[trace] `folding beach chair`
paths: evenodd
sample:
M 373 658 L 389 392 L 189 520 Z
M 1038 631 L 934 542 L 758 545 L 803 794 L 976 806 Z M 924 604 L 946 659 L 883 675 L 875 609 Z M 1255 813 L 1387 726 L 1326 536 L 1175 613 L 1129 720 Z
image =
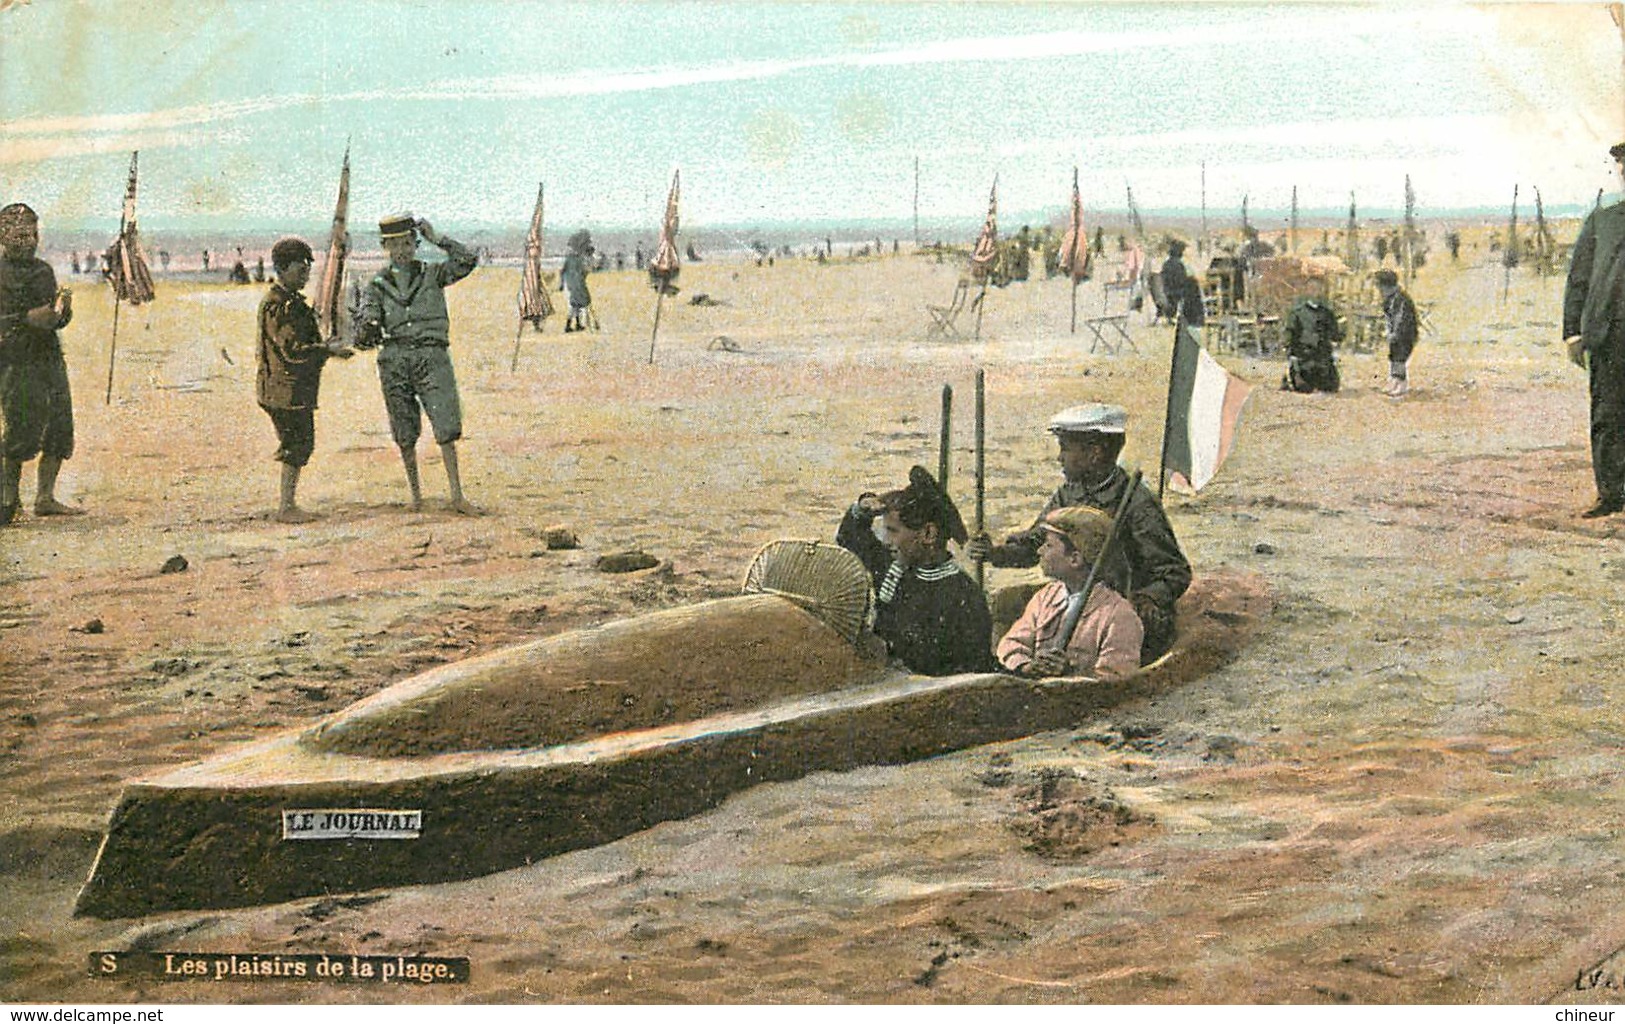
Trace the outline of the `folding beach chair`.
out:
M 950 303 L 945 306 L 927 304 L 926 308 L 932 319 L 927 335 L 928 339 L 937 337 L 960 336 L 956 326 L 957 318 L 966 305 L 970 284 L 969 279 L 961 278 L 957 283 Z
M 1435 303 L 1431 302 L 1415 302 L 1419 331 L 1419 333 L 1424 332 L 1429 335 L 1437 336 L 1439 332 L 1437 327 L 1432 323 L 1432 315 Z
M 1129 316 L 1127 312 L 1083 319 L 1082 323 L 1092 334 L 1089 352 L 1094 353 L 1098 347 L 1103 346 L 1109 354 L 1117 355 L 1125 342 L 1137 352 L 1138 350 L 1126 326 Z

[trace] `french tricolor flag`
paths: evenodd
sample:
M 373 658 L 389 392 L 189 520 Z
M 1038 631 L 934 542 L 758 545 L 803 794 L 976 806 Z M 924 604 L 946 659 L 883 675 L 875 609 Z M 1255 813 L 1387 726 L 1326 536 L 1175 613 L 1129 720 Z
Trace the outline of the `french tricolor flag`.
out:
M 1176 335 L 1169 396 L 1164 467 L 1168 471 L 1170 487 L 1193 494 L 1211 480 L 1235 443 L 1242 412 L 1252 387 L 1224 369 L 1198 342 L 1193 331 L 1181 326 Z

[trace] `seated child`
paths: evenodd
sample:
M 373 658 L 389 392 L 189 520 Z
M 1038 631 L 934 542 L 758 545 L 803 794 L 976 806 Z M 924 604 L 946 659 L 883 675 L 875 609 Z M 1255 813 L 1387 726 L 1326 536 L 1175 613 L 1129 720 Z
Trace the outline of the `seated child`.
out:
M 1111 516 L 1089 506 L 1071 506 L 1053 510 L 1040 522 L 1043 538 L 1038 551 L 1039 566 L 1052 581 L 1037 592 L 997 646 L 996 655 L 1003 669 L 1028 677 L 1085 676 L 1106 679 L 1126 677 L 1139 667 L 1144 628 L 1129 601 L 1097 578 L 1075 619 L 1075 626 L 1069 638 L 1061 637 L 1070 614 L 1085 597 L 1082 592 L 1093 564 L 1111 528 Z
M 886 642 L 888 653 L 914 672 L 933 676 L 994 670 L 989 644 L 992 631 L 991 616 L 980 586 L 949 556 L 948 541 L 966 543 L 966 530 L 954 503 L 925 468 L 914 466 L 908 487 L 881 495 L 863 494 L 847 512 L 838 529 L 837 543 L 857 554 L 871 573 L 877 600 L 873 633 Z M 873 522 L 882 516 L 883 543 L 874 533 Z

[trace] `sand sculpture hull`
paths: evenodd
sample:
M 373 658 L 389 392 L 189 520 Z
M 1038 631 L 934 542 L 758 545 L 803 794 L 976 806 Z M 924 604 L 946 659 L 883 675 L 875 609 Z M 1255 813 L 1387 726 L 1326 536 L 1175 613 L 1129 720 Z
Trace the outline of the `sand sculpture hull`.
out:
M 1181 641 L 1170 654 L 1124 682 L 1032 681 L 1002 674 L 915 677 L 863 660 L 843 638 L 790 601 L 767 593 L 728 598 L 521 645 L 411 678 L 315 724 L 125 787 L 75 913 L 99 917 L 128 917 L 163 911 L 257 905 L 313 895 L 466 879 L 608 842 L 661 822 L 699 814 L 749 786 L 864 765 L 895 764 L 1073 725 L 1106 708 L 1197 677 L 1229 661 L 1268 615 L 1271 599 L 1259 576 L 1222 572 L 1198 579 L 1179 606 Z M 675 676 L 650 668 L 686 640 Z M 780 642 L 787 631 L 797 639 L 789 658 Z M 729 646 L 712 643 L 708 631 L 728 636 Z

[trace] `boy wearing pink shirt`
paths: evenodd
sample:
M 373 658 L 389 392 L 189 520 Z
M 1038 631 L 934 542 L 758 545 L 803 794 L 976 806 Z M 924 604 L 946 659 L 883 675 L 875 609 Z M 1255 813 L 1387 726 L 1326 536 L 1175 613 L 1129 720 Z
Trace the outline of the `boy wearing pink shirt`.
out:
M 997 646 L 996 657 L 1005 670 L 1028 677 L 1077 676 L 1112 679 L 1125 677 L 1139 668 L 1144 628 L 1131 603 L 1098 579 L 1084 594 L 1091 568 L 1112 527 L 1110 515 L 1088 506 L 1070 506 L 1051 511 L 1040 524 L 1043 538 L 1038 550 L 1039 566 L 1052 581 L 1037 592 Z M 1077 622 L 1069 637 L 1062 637 L 1070 617 Z M 1081 602 L 1083 608 L 1074 616 L 1068 616 Z

